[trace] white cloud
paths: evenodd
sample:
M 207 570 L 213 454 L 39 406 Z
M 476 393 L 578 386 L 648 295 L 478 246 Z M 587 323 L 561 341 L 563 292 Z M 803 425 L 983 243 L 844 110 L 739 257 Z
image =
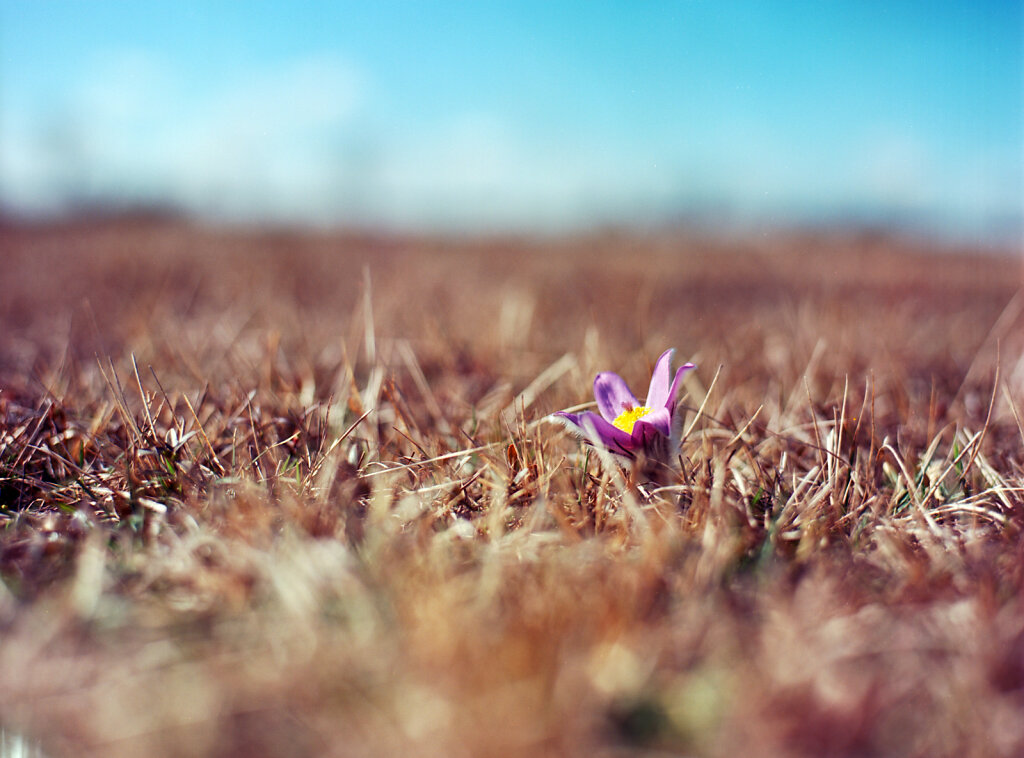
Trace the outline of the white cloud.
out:
M 350 66 L 335 58 L 321 57 L 299 60 L 279 68 L 253 73 L 244 81 L 216 92 L 190 114 L 178 120 L 176 133 L 170 140 L 165 154 L 174 157 L 173 165 L 166 166 L 173 194 L 193 210 L 239 216 L 286 216 L 300 213 L 308 205 L 308 216 L 323 215 L 323 196 L 332 181 L 332 156 L 357 110 L 363 90 L 363 78 Z
M 995 218 L 1021 226 L 1021 156 L 982 146 L 959 151 L 957 160 L 905 129 L 880 127 L 845 145 L 829 134 L 809 146 L 756 120 L 682 129 L 675 143 L 625 145 L 565 129 L 556 135 L 523 131 L 513 117 L 478 111 L 453 112 L 438 124 L 383 122 L 373 106 L 402 93 L 374 91 L 367 73 L 335 55 L 306 56 L 205 81 L 200 90 L 166 62 L 139 50 L 105 54 L 81 72 L 78 86 L 62 101 L 34 107 L 7 103 L 0 125 L 0 204 L 22 210 L 55 211 L 84 201 L 125 205 L 165 203 L 212 217 L 439 227 L 561 228 L 593 223 L 657 221 L 692 208 L 711 208 L 729 220 L 805 218 L 893 212 L 981 230 Z
M 538 140 L 516 131 L 516 125 L 487 112 L 454 113 L 435 127 L 391 123 L 379 130 L 366 115 L 368 76 L 346 61 L 330 55 L 306 57 L 248 72 L 233 79 L 206 82 L 202 92 L 189 92 L 183 79 L 167 64 L 138 50 L 107 54 L 82 71 L 80 83 L 64 102 L 51 104 L 46 112 L 5 119 L 0 137 L 0 201 L 11 207 L 33 210 L 53 210 L 85 201 L 121 205 L 161 202 L 214 217 L 315 221 L 350 221 L 432 227 L 499 226 L 559 227 L 635 215 L 672 194 L 671 172 L 646 158 L 622 156 L 601 145 Z
M 431 132 L 393 142 L 383 154 L 376 180 L 381 213 L 386 221 L 403 225 L 419 224 L 453 226 L 513 227 L 518 226 L 555 228 L 637 217 L 638 206 L 665 201 L 672 193 L 671 172 L 639 157 L 635 159 L 597 145 L 533 139 L 516 131 L 512 125 L 489 113 L 458 113 Z
M 82 72 L 80 83 L 63 103 L 52 103 L 44 112 L 8 114 L 0 133 L 0 190 L 4 204 L 30 210 L 46 210 L 86 201 L 131 204 L 137 202 L 167 202 L 194 210 L 256 216 L 292 202 L 295 195 L 314 192 L 323 181 L 325 155 L 358 109 L 364 79 L 353 66 L 332 56 L 305 57 L 263 70 L 247 72 L 242 79 L 209 83 L 205 92 L 190 94 L 171 68 L 142 52 L 107 53 Z
M 906 208 L 928 205 L 934 202 L 937 178 L 934 174 L 935 161 L 932 150 L 921 140 L 905 132 L 894 130 L 874 133 L 851 151 L 853 172 L 851 190 L 880 204 Z

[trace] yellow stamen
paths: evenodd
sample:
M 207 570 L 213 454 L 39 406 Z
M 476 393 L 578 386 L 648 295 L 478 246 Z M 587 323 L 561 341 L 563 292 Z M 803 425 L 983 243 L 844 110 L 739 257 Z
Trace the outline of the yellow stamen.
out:
M 616 427 L 630 435 L 636 422 L 636 421 L 652 411 L 647 406 L 638 406 L 623 411 L 612 423 Z

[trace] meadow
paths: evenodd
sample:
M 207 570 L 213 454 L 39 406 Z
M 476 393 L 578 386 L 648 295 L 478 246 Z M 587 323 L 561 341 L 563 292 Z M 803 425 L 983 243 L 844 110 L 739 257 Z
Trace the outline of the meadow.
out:
M 844 230 L 722 236 L 680 231 L 595 233 L 561 237 L 454 237 L 205 227 L 168 219 L 124 219 L 39 226 L 6 223 L 0 232 L 0 727 L 32 737 L 47 756 L 881 756 L 1018 756 L 1024 754 L 1024 297 L 1020 257 Z M 592 407 L 594 375 L 608 369 L 643 393 L 658 355 L 674 346 L 676 364 L 693 361 L 678 397 L 683 436 L 672 470 L 655 481 L 589 447 L 548 418 L 554 410 Z

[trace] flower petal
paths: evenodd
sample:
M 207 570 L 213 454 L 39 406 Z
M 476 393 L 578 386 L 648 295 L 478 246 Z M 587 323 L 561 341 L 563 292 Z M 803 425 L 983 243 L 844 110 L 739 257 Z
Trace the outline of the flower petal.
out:
M 648 393 L 645 402 L 646 407 L 659 408 L 665 406 L 669 397 L 670 387 L 670 366 L 675 349 L 669 349 L 664 352 L 658 360 L 653 371 Z
M 652 424 L 644 420 L 639 420 L 634 426 L 632 434 L 632 443 L 634 448 L 646 451 L 652 451 L 660 440 L 664 440 L 668 438 L 658 429 Z
M 612 372 L 601 372 L 596 377 L 594 383 L 594 392 L 596 401 L 601 414 L 607 422 L 613 422 L 623 411 L 638 406 L 639 402 L 631 392 L 623 379 L 618 375 Z
M 632 435 L 635 443 L 638 439 L 641 433 L 647 434 L 644 430 L 637 429 L 641 424 L 655 430 L 666 437 L 670 435 L 672 418 L 670 410 L 666 406 L 655 410 L 645 415 L 634 424 Z
M 636 446 L 631 435 L 617 428 L 600 416 L 591 411 L 587 411 L 579 416 L 579 424 L 584 431 L 584 435 L 592 442 L 601 444 L 612 452 L 626 454 Z M 592 439 L 591 430 L 597 435 L 597 439 Z
M 558 418 L 552 419 L 561 423 L 567 427 L 574 425 L 577 427 L 581 426 L 579 415 L 562 411 L 557 411 L 550 415 Z
M 674 413 L 676 401 L 676 396 L 684 374 L 688 371 L 695 368 L 695 364 L 688 362 L 677 369 L 674 379 L 668 393 L 667 399 L 664 406 Z

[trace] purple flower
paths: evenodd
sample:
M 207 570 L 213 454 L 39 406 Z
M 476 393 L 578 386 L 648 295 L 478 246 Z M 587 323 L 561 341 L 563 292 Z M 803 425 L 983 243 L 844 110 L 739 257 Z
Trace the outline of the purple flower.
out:
M 689 362 L 677 369 L 673 378 L 670 367 L 675 350 L 669 349 L 662 354 L 655 365 L 646 399 L 642 403 L 632 394 L 624 380 L 617 374 L 610 372 L 599 373 L 594 380 L 594 392 L 600 415 L 589 411 L 579 414 L 560 412 L 554 414 L 572 429 L 590 441 L 601 445 L 613 453 L 631 458 L 640 453 L 661 457 L 666 453 L 671 454 L 678 442 L 678 427 L 676 415 L 676 396 L 683 374 L 696 366 Z

